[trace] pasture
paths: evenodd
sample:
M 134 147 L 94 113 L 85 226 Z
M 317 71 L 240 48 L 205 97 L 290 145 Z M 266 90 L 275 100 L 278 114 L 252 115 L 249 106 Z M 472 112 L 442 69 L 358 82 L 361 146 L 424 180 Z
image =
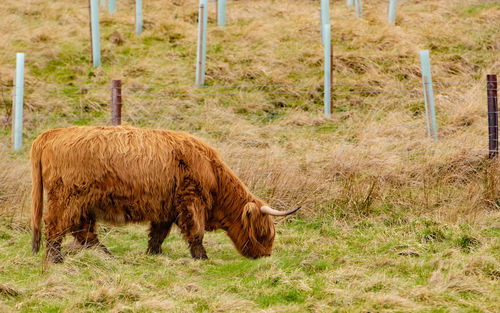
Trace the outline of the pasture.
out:
M 500 74 L 500 4 L 495 0 L 460 0 L 398 1 L 396 26 L 387 24 L 387 0 L 364 1 L 362 15 L 358 20 L 344 0 L 330 2 L 333 51 L 333 103 L 331 119 L 323 116 L 323 49 L 320 32 L 319 1 L 259 0 L 227 1 L 227 27 L 217 27 L 215 5 L 209 1 L 207 53 L 205 87 L 195 87 L 198 2 L 191 0 L 144 0 L 143 34 L 135 34 L 134 0 L 119 1 L 114 15 L 100 8 L 102 66 L 94 68 L 91 63 L 88 1 L 3 0 L 0 4 L 0 312 L 463 312 L 500 312 L 500 171 L 497 159 L 488 159 L 488 131 L 486 97 L 486 74 Z M 64 264 L 51 265 L 43 262 L 43 252 L 32 256 L 29 224 L 31 179 L 29 159 L 30 144 L 43 130 L 74 125 L 110 125 L 110 80 L 123 80 L 123 124 L 146 128 L 160 128 L 185 131 L 200 138 L 219 150 L 223 158 L 252 192 L 280 211 L 303 205 L 296 215 L 275 219 L 277 232 L 272 256 L 255 260 L 241 258 L 223 231 L 205 234 L 208 261 L 191 260 L 187 245 L 176 228 L 164 242 L 162 256 L 146 256 L 147 225 L 115 226 L 99 223 L 99 236 L 115 258 L 93 249 L 82 249 L 68 236 L 63 244 Z M 12 90 L 16 51 L 26 54 L 23 147 L 15 153 L 11 145 Z M 435 143 L 427 134 L 419 55 L 422 48 L 429 49 L 439 138 Z

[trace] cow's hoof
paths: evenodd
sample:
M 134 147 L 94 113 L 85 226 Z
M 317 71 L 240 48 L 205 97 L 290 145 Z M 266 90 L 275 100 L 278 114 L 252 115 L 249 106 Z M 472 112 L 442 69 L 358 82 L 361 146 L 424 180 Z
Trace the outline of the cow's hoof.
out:
M 48 261 L 55 264 L 58 264 L 63 262 L 63 258 L 61 254 L 57 254 L 59 255 L 48 255 L 47 258 Z
M 197 256 L 193 256 L 191 257 L 195 260 L 207 260 L 208 258 L 206 254 L 204 255 Z
M 153 255 L 158 255 L 162 253 L 162 249 L 160 248 L 154 248 L 148 247 L 146 251 L 146 254 Z
M 114 257 L 111 253 L 105 246 L 101 244 L 101 246 L 100 247 L 103 252 L 108 256 L 112 258 Z
M 193 258 L 193 259 L 204 260 L 208 259 L 206 252 L 203 246 L 194 246 L 192 247 L 191 248 L 191 254 Z
M 114 255 L 108 252 L 105 252 L 105 257 L 110 259 L 114 259 L 115 258 Z

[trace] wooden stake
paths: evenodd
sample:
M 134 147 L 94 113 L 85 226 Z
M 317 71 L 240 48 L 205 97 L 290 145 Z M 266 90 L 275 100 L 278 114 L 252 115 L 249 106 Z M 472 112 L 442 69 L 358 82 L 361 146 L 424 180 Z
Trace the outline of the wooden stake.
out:
M 489 149 L 489 159 L 494 158 L 498 156 L 498 110 L 497 87 L 497 75 L 487 75 L 487 89 L 488 111 Z
M 112 80 L 111 85 L 111 121 L 113 126 L 120 125 L 121 123 L 121 109 L 122 105 L 121 80 Z

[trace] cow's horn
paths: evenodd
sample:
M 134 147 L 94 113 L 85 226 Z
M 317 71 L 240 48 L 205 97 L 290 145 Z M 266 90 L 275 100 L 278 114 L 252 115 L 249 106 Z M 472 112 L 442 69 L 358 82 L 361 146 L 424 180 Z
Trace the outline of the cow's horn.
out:
M 267 214 L 274 216 L 286 216 L 294 213 L 302 207 L 300 206 L 290 211 L 279 211 L 271 208 L 267 206 L 262 206 L 260 209 L 261 212 Z

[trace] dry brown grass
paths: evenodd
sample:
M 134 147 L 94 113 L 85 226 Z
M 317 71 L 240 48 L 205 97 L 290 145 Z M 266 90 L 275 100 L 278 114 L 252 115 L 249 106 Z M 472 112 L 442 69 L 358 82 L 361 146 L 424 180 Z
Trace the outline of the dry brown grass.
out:
M 196 51 L 197 1 L 145 1 L 144 34 L 134 35 L 133 1 L 119 2 L 118 14 L 101 13 L 103 67 L 94 70 L 89 64 L 87 1 L 4 0 L 0 5 L 0 86 L 12 85 L 15 52 L 26 52 L 25 148 L 18 154 L 10 150 L 11 90 L 0 89 L 0 255 L 0 309 L 38 310 L 64 307 L 66 311 L 103 311 L 126 312 L 159 311 L 332 311 L 426 311 L 437 310 L 498 312 L 500 198 L 499 163 L 487 160 L 486 73 L 499 73 L 500 65 L 500 9 L 497 1 L 461 0 L 402 1 L 398 5 L 397 26 L 387 26 L 387 0 L 365 1 L 363 19 L 357 20 L 342 0 L 330 4 L 333 24 L 335 102 L 331 120 L 322 116 L 322 60 L 317 1 L 229 1 L 227 28 L 215 27 L 215 7 L 210 3 L 207 79 L 208 89 L 193 88 Z M 119 257 L 110 261 L 95 251 L 69 250 L 65 264 L 41 274 L 38 270 L 39 257 L 28 256 L 28 217 L 30 180 L 28 149 L 32 140 L 45 129 L 80 124 L 109 124 L 109 81 L 118 78 L 124 79 L 124 122 L 143 127 L 176 129 L 193 133 L 216 147 L 249 188 L 279 210 L 303 204 L 299 219 L 280 220 L 276 256 L 259 262 L 239 261 L 222 234 L 207 236 L 207 245 L 214 258 L 206 264 L 186 259 L 184 243 L 176 233 L 168 243 L 167 256 L 152 259 L 142 256 L 143 228 L 103 229 L 104 240 Z M 430 49 L 437 110 L 439 142 L 427 139 L 418 50 Z M 223 89 L 212 86 L 248 86 Z M 25 277 L 16 274 L 18 268 L 26 272 Z M 176 88 L 152 88 L 169 85 Z

